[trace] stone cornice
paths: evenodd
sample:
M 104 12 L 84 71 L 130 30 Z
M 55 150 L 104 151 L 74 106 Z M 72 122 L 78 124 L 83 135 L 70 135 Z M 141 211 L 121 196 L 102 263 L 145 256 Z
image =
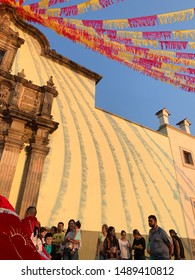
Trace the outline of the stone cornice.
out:
M 14 108 L 10 106 L 8 110 L 9 112 L 10 117 L 18 118 L 17 119 L 25 121 L 29 123 L 30 124 L 36 123 L 36 126 L 39 126 L 44 127 L 48 129 L 50 133 L 53 133 L 58 127 L 59 123 L 52 120 L 43 119 L 42 117 L 38 116 L 35 117 L 34 114 L 27 113 L 24 111 L 19 110 Z
M 102 76 L 82 66 L 59 54 L 54 50 L 52 50 L 51 51 L 49 42 L 44 34 L 38 30 L 38 29 L 31 25 L 26 22 L 18 16 L 14 8 L 10 6 L 2 4 L 0 6 L 0 15 L 7 13 L 12 19 L 17 27 L 21 29 L 26 33 L 30 34 L 32 36 L 40 43 L 42 51 L 41 55 L 42 55 L 60 64 L 65 66 L 73 71 L 86 77 L 96 82 L 96 85 L 102 78 Z

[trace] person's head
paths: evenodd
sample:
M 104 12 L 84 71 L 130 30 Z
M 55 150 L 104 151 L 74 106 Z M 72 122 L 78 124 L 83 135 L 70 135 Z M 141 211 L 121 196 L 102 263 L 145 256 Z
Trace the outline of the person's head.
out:
M 32 206 L 30 206 L 26 209 L 25 216 L 25 217 L 34 216 L 35 217 L 37 213 L 37 211 L 36 207 Z
M 170 229 L 169 232 L 171 237 L 175 236 L 177 234 L 174 229 Z
M 134 238 L 139 238 L 141 235 L 137 229 L 135 229 L 134 228 L 133 233 Z
M 44 227 L 40 227 L 40 235 L 43 239 L 44 238 L 47 232 L 47 229 Z
M 112 238 L 113 237 L 117 236 L 116 235 L 115 232 L 115 228 L 113 226 L 109 226 L 111 227 L 108 227 L 108 231 L 107 236 Z
M 157 225 L 157 219 L 155 215 L 150 215 L 148 218 L 148 223 L 151 228 L 155 228 Z
M 75 221 L 76 220 L 73 219 L 69 220 L 68 225 L 68 227 L 76 226 L 75 225 Z
M 57 226 L 57 230 L 59 233 L 63 232 L 64 228 L 64 223 L 63 222 L 59 222 Z
M 46 245 L 50 245 L 52 243 L 53 237 L 52 239 L 52 235 L 49 231 L 47 234 L 46 232 L 45 239 L 45 243 Z
M 33 235 L 35 238 L 35 236 L 39 237 L 40 233 L 39 231 L 39 227 L 37 226 L 34 227 Z
M 126 232 L 127 231 L 123 230 L 121 232 L 121 239 L 125 240 L 126 238 Z
M 57 234 L 57 227 L 56 226 L 52 226 L 50 230 L 50 232 L 52 235 L 53 236 L 56 232 Z
M 81 222 L 79 220 L 75 222 L 75 228 L 76 228 L 80 229 L 81 227 Z
M 68 223 L 68 227 L 66 233 L 66 234 L 70 231 L 74 231 L 75 229 L 75 220 L 74 219 L 70 219 Z
M 108 230 L 108 225 L 107 224 L 103 224 L 102 227 L 102 232 L 103 234 L 107 234 Z

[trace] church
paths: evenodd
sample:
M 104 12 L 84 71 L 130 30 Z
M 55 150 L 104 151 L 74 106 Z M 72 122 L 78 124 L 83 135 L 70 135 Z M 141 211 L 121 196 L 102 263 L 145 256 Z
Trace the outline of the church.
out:
M 65 229 L 70 219 L 81 220 L 82 246 L 79 259 L 94 259 L 98 234 L 101 230 L 102 223 L 114 226 L 119 235 L 122 229 L 127 232 L 132 243 L 132 232 L 136 227 L 147 240 L 149 230 L 148 221 L 148 216 L 152 214 L 157 216 L 159 226 L 168 231 L 173 227 L 183 241 L 187 259 L 195 259 L 195 138 L 190 132 L 190 122 L 187 118 L 178 122 L 176 127 L 169 123 L 169 112 L 167 108 L 160 109 L 155 115 L 159 120 L 159 127 L 158 131 L 153 130 L 95 107 L 95 93 L 97 83 L 101 82 L 102 76 L 72 61 L 51 49 L 47 38 L 38 29 L 21 19 L 17 14 L 14 8 L 0 4 L 0 194 L 8 198 L 22 219 L 27 206 L 33 205 L 37 207 L 37 217 L 43 226 L 51 227 L 61 221 L 65 223 Z

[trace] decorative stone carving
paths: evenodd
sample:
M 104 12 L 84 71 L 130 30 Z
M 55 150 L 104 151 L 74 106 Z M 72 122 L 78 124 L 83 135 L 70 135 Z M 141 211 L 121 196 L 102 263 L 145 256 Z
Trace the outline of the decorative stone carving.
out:
M 23 68 L 21 72 L 18 72 L 18 76 L 22 78 L 25 78 L 26 76 L 24 72 L 24 70 Z
M 7 104 L 10 96 L 10 92 L 12 87 L 10 83 L 6 81 L 2 81 L 0 84 L 0 101 L 1 99 L 4 100 Z
M 50 77 L 46 84 L 47 84 L 47 86 L 55 89 L 55 87 L 53 82 L 53 78 L 51 75 Z
M 21 188 L 26 189 L 26 192 L 22 191 L 21 201 L 27 201 L 32 200 L 31 193 L 34 198 L 36 196 L 30 191 L 32 184 L 36 186 L 35 191 L 37 196 L 40 187 L 42 170 L 45 158 L 50 148 L 46 146 L 49 144 L 49 135 L 58 128 L 58 124 L 52 120 L 51 111 L 53 99 L 58 93 L 54 86 L 52 78 L 48 81 L 47 86 L 40 87 L 25 79 L 24 69 L 16 75 L 14 75 L 0 69 L 0 128 L 1 132 L 0 147 L 0 155 L 1 159 L 0 164 L 0 186 L 3 194 L 7 197 L 9 196 L 16 168 L 19 155 L 25 144 L 29 144 L 33 148 L 29 156 L 30 169 L 25 167 L 25 178 L 22 183 Z M 37 203 L 37 197 L 34 202 Z M 22 206 L 21 211 L 25 208 Z M 13 162 L 12 166 L 9 162 Z
M 19 35 L 19 33 L 18 32 L 14 32 L 10 27 L 11 21 L 9 16 L 7 15 L 2 15 L 4 16 L 0 17 L 0 26 L 1 30 L 5 32 L 14 37 L 18 37 Z
M 17 50 L 24 42 L 24 40 L 19 37 L 19 33 L 14 31 L 10 28 L 11 21 L 8 15 L 7 14 L 0 16 L 0 46 L 1 58 L 0 69 L 2 69 L 6 71 L 11 71 L 11 69 Z

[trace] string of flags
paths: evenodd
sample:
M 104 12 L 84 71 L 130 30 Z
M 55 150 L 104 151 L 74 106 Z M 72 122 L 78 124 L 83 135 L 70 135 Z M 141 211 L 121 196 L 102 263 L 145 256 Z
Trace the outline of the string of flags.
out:
M 25 9 L 29 9 L 32 11 L 46 15 L 54 15 L 54 14 L 58 16 L 75 16 L 88 12 L 90 8 L 93 10 L 97 10 L 106 8 L 115 4 L 122 1 L 124 0 L 89 0 L 81 3 L 77 5 L 65 6 L 64 6 L 60 8 L 50 8 L 50 7 L 60 3 L 60 4 L 65 2 L 67 1 L 61 0 L 53 0 L 45 1 L 47 0 L 42 0 L 42 1 L 29 4 L 30 5 L 24 5 Z
M 83 45 L 103 55 L 145 75 L 180 88 L 189 92 L 195 92 L 195 29 L 187 30 L 180 30 L 144 31 L 145 27 L 170 24 L 192 20 L 194 16 L 194 12 L 195 8 L 162 14 L 133 18 L 122 19 L 92 20 L 83 20 L 77 19 L 73 16 L 89 11 L 90 7 L 94 11 L 100 9 L 104 9 L 112 5 L 117 4 L 124 0 L 89 0 L 73 6 L 67 6 L 67 2 L 71 2 L 71 0 L 44 0 L 26 5 L 23 0 L 16 1 L 14 0 L 0 0 L 0 3 L 10 5 L 14 7 L 21 18 L 27 21 L 37 23 L 52 29 L 58 34 L 67 38 L 78 44 Z M 143 31 L 131 31 L 139 27 L 143 28 Z M 54 7 L 60 4 L 64 7 Z

